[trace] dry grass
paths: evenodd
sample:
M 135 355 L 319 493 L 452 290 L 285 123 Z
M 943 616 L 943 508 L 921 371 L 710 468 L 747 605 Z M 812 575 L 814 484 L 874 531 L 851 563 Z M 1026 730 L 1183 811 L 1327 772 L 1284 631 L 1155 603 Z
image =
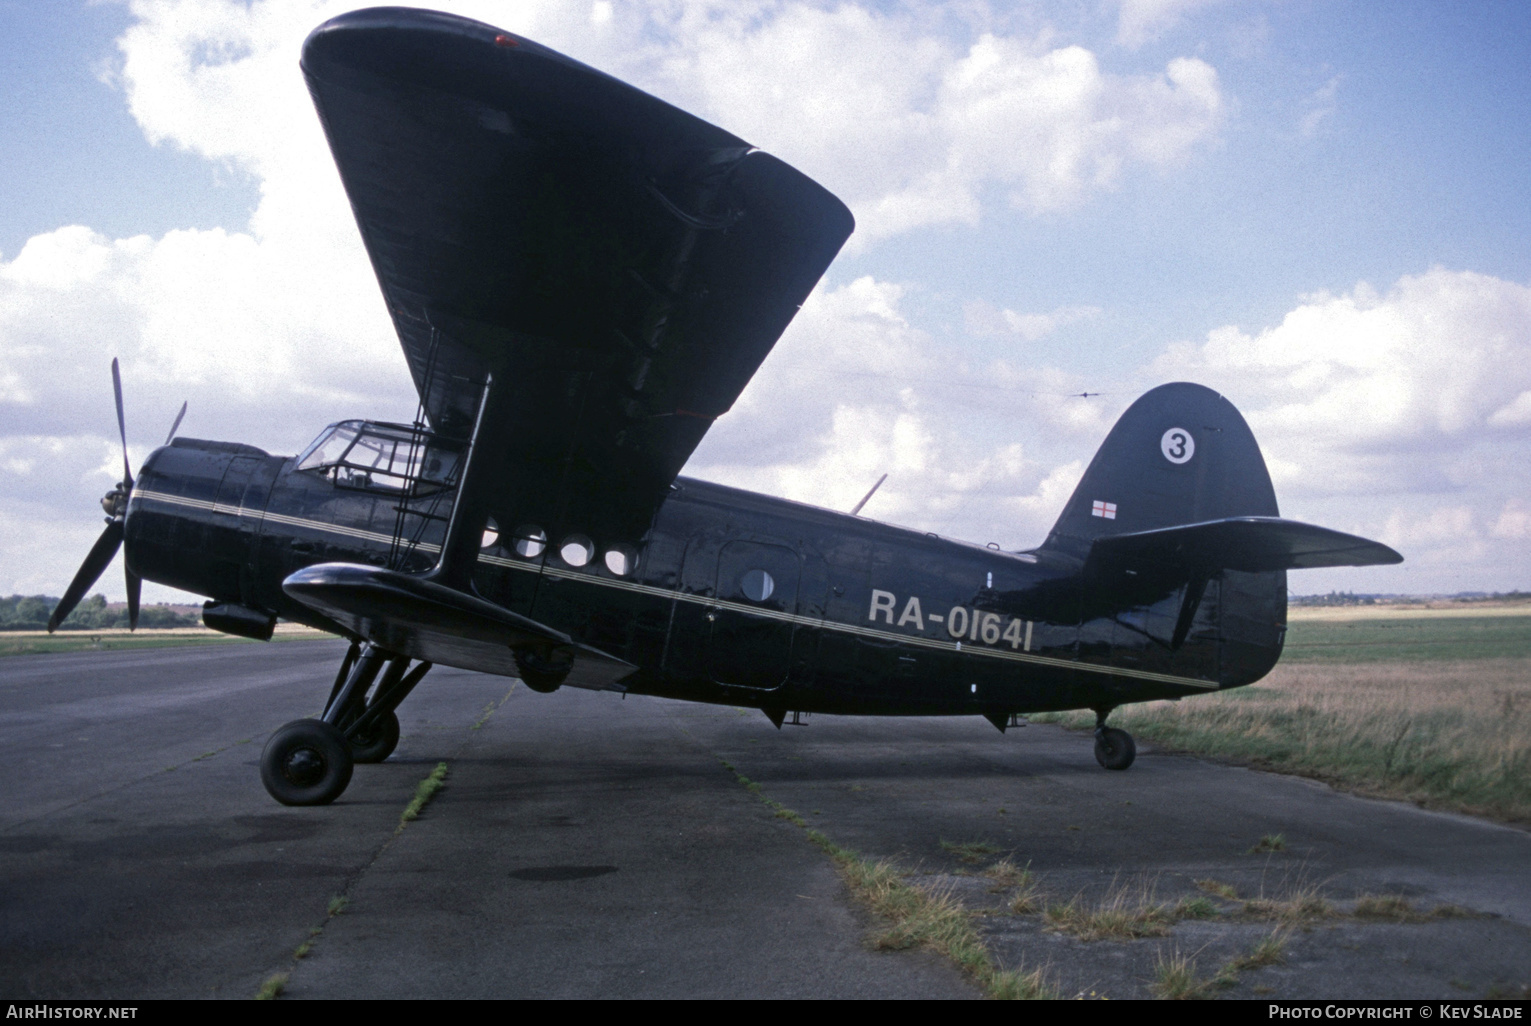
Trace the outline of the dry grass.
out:
M 1033 883 L 1034 877 L 1029 867 L 1029 863 L 1025 866 L 1018 866 L 1008 857 L 991 865 L 982 871 L 982 875 L 992 880 L 994 885 L 990 890 L 997 892 L 1017 887 L 1023 887 Z
M 1531 658 L 1375 662 L 1317 662 L 1282 664 L 1260 684 L 1182 702 L 1159 702 L 1123 707 L 1114 714 L 1112 724 L 1168 747 L 1227 757 L 1274 769 L 1317 777 L 1369 794 L 1417 801 L 1430 806 L 1492 816 L 1514 822 L 1531 823 Z M 1094 719 L 1087 714 L 1058 717 L 1071 726 L 1091 727 Z
M 1208 998 L 1213 990 L 1231 985 L 1234 981 L 1232 975 L 1225 969 L 1216 976 L 1206 979 L 1198 977 L 1196 961 L 1177 950 L 1167 956 L 1161 950 L 1158 955 L 1155 968 L 1155 978 L 1148 988 L 1157 997 L 1168 1000 L 1191 1000 Z
M 1257 969 L 1283 963 L 1285 959 L 1285 951 L 1288 935 L 1278 928 L 1255 945 L 1251 951 L 1230 961 L 1224 971 L 1235 972 Z
M 1357 900 L 1352 913 L 1356 918 L 1385 920 L 1403 922 L 1424 920 L 1429 917 L 1417 911 L 1408 899 L 1398 895 L 1365 895 Z
M 947 852 L 954 855 L 962 862 L 972 864 L 980 863 L 990 857 L 999 853 L 1001 849 L 995 844 L 985 841 L 953 842 L 942 839 L 939 843 L 941 848 Z
M 1046 907 L 1044 914 L 1049 928 L 1087 941 L 1106 940 L 1128 941 L 1140 938 L 1165 936 L 1176 923 L 1186 920 L 1205 920 L 1217 918 L 1223 914 L 1215 902 L 1201 895 L 1186 896 L 1171 904 L 1157 900 L 1151 879 L 1135 885 L 1115 883 L 1101 899 L 1092 901 L 1079 894 L 1066 903 L 1055 903 Z M 1039 900 L 1034 884 L 1012 901 L 1011 910 L 1020 914 L 1034 910 Z M 1016 907 L 1024 901 L 1026 909 Z
M 1262 896 L 1245 900 L 1239 914 L 1246 918 L 1273 920 L 1286 925 L 1299 925 L 1332 917 L 1337 913 L 1334 906 L 1326 899 L 1315 885 L 1296 885 L 1283 896 L 1273 897 Z
M 1355 918 L 1362 919 L 1415 923 L 1448 918 L 1474 918 L 1480 914 L 1453 904 L 1440 904 L 1428 909 L 1417 907 L 1408 899 L 1400 895 L 1361 895 L 1356 901 L 1351 913 Z
M 1045 900 L 1036 882 L 1032 880 L 1022 885 L 1012 897 L 1008 904 L 1009 911 L 1017 915 L 1031 915 L 1042 911 L 1045 905 Z
M 948 889 L 915 886 L 908 883 L 903 872 L 888 860 L 872 861 L 838 845 L 820 831 L 812 830 L 800 814 L 764 794 L 762 788 L 725 761 L 721 764 L 746 788 L 781 818 L 804 830 L 808 840 L 831 858 L 853 896 L 886 922 L 887 928 L 872 938 L 872 946 L 882 949 L 927 947 L 948 958 L 973 977 L 989 997 L 1004 999 L 1055 999 L 1060 996 L 1049 980 L 1046 968 L 999 969 L 973 924 L 973 916 Z M 989 868 L 994 879 L 1013 879 L 1035 888 L 1029 870 L 1003 860 Z M 972 847 L 999 850 L 986 842 L 972 842 Z
M 808 838 L 833 858 L 852 893 L 890 925 L 872 938 L 872 947 L 882 950 L 899 950 L 925 946 L 948 958 L 976 979 L 990 997 L 1002 999 L 1051 999 L 1059 996 L 1043 968 L 1002 970 L 996 966 L 972 922 L 972 915 L 948 889 L 913 886 L 905 880 L 903 873 L 889 860 L 872 862 L 838 846 L 818 831 L 809 830 Z
M 1202 920 L 1215 918 L 1221 914 L 1216 904 L 1206 897 L 1198 895 L 1180 898 L 1171 912 L 1176 920 L 1192 919 Z
M 1058 1000 L 1061 996 L 1056 987 L 1052 984 L 1045 968 L 1039 968 L 1028 971 L 1023 968 L 1013 970 L 1001 970 L 993 973 L 988 986 L 989 996 L 1003 1000 Z
M 1257 854 L 1278 852 L 1284 850 L 1286 846 L 1284 835 L 1277 833 L 1264 835 L 1259 841 L 1248 850 L 1247 854 Z
M 1179 917 L 1175 908 L 1156 900 L 1151 883 L 1145 882 L 1136 887 L 1114 884 L 1104 897 L 1095 902 L 1079 894 L 1065 903 L 1056 903 L 1045 908 L 1044 917 L 1050 928 L 1085 941 L 1111 940 L 1122 941 L 1166 935 Z
M 1202 891 L 1227 900 L 1235 900 L 1239 897 L 1237 890 L 1233 885 L 1210 878 L 1195 880 L 1195 885 Z

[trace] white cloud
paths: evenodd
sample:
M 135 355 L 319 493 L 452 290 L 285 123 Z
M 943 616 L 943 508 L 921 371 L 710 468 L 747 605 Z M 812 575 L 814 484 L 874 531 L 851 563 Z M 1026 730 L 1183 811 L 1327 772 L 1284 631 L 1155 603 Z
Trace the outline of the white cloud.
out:
M 1422 512 L 1411 510 L 1394 510 L 1388 517 L 1381 535 L 1383 541 L 1396 547 L 1406 547 L 1439 543 L 1459 544 L 1474 541 L 1479 537 L 1474 512 L 1469 506 L 1455 505 Z
M 590 41 L 586 30 L 565 37 L 550 23 L 548 41 L 722 125 L 800 168 L 842 197 L 858 216 L 857 247 L 925 225 L 977 222 L 983 214 L 985 193 L 997 188 L 1019 209 L 1037 213 L 1077 204 L 1095 190 L 1113 188 L 1129 166 L 1169 167 L 1183 160 L 1216 131 L 1226 106 L 1214 68 L 1197 58 L 1177 58 L 1158 75 L 1115 75 L 1102 70 L 1094 54 L 1078 45 L 1049 49 L 1045 39 L 984 32 L 971 39 L 932 31 L 929 18 L 912 11 L 885 12 L 849 3 L 827 8 L 810 3 L 722 4 L 701 2 L 619 8 L 626 40 L 641 39 L 648 45 L 619 47 L 610 39 Z
M 1506 502 L 1497 519 L 1490 529 L 1490 534 L 1497 538 L 1521 540 L 1531 538 L 1531 505 L 1520 499 L 1512 499 Z
M 1338 88 L 1343 76 L 1335 75 L 1323 86 L 1310 95 L 1307 101 L 1307 110 L 1299 122 L 1299 132 L 1305 138 L 1313 138 L 1323 125 L 1335 113 Z
M 1264 450 L 1285 514 L 1382 539 L 1402 551 L 1408 562 L 1397 571 L 1374 571 L 1373 586 L 1388 590 L 1446 590 L 1523 587 L 1531 570 L 1531 517 L 1521 498 L 1531 485 L 1531 469 L 1524 457 L 1531 417 L 1531 292 L 1530 286 L 1477 273 L 1436 268 L 1401 278 L 1382 293 L 1362 283 L 1346 294 L 1308 296 L 1276 325 L 1253 333 L 1229 325 L 1209 332 L 1204 342 L 1174 344 L 1147 368 L 1146 380 L 1191 379 L 1215 387 L 1242 409 Z M 1330 571 L 1293 579 L 1296 591 L 1319 590 L 1343 580 Z
M 1013 548 L 1039 544 L 1081 474 L 1090 449 L 1109 427 L 1100 404 L 1066 394 L 1079 385 L 1061 371 L 998 362 L 972 367 L 909 322 L 902 310 L 907 288 L 864 276 L 836 290 L 817 290 L 732 410 L 716 424 L 687 469 L 690 474 L 834 509 L 848 510 L 884 472 L 889 475 L 863 515 L 953 537 L 995 542 Z
M 1531 387 L 1531 287 L 1472 272 L 1437 269 L 1401 278 L 1383 295 L 1362 283 L 1346 295 L 1316 295 L 1288 313 L 1279 325 L 1251 335 L 1231 325 L 1211 331 L 1203 344 L 1175 344 L 1150 367 L 1156 378 L 1190 377 L 1216 387 L 1242 406 L 1289 487 L 1353 492 L 1445 486 L 1448 457 L 1525 429 L 1529 401 L 1521 398 Z
M 964 305 L 964 319 L 969 332 L 980 337 L 1014 336 L 1026 342 L 1036 341 L 1066 326 L 1098 317 L 1102 312 L 1098 306 L 1070 306 L 1060 307 L 1048 313 L 1022 313 L 1009 309 L 997 310 L 980 300 Z
M 1179 24 L 1185 16 L 1200 8 L 1208 6 L 1218 0 L 1120 0 L 1116 41 L 1120 45 L 1134 49 L 1156 40 Z

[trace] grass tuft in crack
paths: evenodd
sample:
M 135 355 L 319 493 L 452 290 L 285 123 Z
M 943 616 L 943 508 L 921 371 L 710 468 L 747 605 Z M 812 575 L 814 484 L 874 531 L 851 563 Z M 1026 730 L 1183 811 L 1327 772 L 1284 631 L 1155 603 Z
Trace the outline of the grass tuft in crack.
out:
M 1018 866 L 1008 857 L 994 863 L 982 871 L 982 875 L 992 880 L 991 892 L 996 893 L 1013 888 L 1031 885 L 1035 881 L 1029 867 L 1030 863 L 1025 866 Z
M 1182 905 L 1168 906 L 1155 898 L 1152 883 L 1144 882 L 1136 890 L 1124 885 L 1114 885 L 1100 901 L 1090 902 L 1081 893 L 1065 903 L 1050 904 L 1044 911 L 1044 918 L 1051 929 L 1074 936 L 1083 941 L 1113 940 L 1124 941 L 1147 937 L 1164 936 L 1181 916 Z
M 1194 881 L 1196 887 L 1205 892 L 1224 899 L 1237 900 L 1238 896 L 1237 890 L 1232 884 L 1209 878 Z
M 407 824 L 417 818 L 424 809 L 443 786 L 448 773 L 448 764 L 444 761 L 438 763 L 431 773 L 418 785 L 415 795 L 401 815 L 398 830 L 402 831 Z
M 1148 988 L 1159 998 L 1169 1000 L 1190 1000 L 1208 998 L 1213 990 L 1230 986 L 1236 981 L 1232 972 L 1226 967 L 1215 976 L 1207 979 L 1199 977 L 1195 960 L 1176 951 L 1167 957 L 1162 950 L 1158 955 L 1155 968 L 1155 978 Z
M 975 864 L 983 862 L 986 858 L 998 854 L 1001 850 L 998 846 L 986 841 L 953 842 L 942 839 L 939 843 L 943 850 L 954 855 L 964 863 Z
M 289 973 L 277 973 L 267 978 L 262 984 L 255 996 L 255 1000 L 273 1000 L 281 995 L 289 979 Z
M 1256 897 L 1244 902 L 1239 914 L 1249 918 L 1275 920 L 1288 925 L 1300 924 L 1331 917 L 1335 914 L 1334 906 L 1320 893 L 1317 886 L 1298 886 L 1285 898 Z
M 807 839 L 832 859 L 853 896 L 890 925 L 873 939 L 873 946 L 887 951 L 925 946 L 950 959 L 974 977 L 989 997 L 1008 999 L 1056 999 L 1059 995 L 1043 968 L 1003 970 L 996 966 L 964 907 L 950 892 L 912 886 L 890 860 L 871 861 L 837 844 L 820 831 L 811 828 L 799 814 L 761 793 L 759 785 L 750 781 L 725 761 L 722 765 L 779 816 L 804 829 Z
M 1220 914 L 1220 910 L 1215 903 L 1208 898 L 1203 896 L 1182 897 L 1176 904 L 1171 914 L 1178 920 L 1187 919 L 1195 919 L 1199 920 L 1216 918 Z
M 1284 963 L 1287 935 L 1279 928 L 1260 941 L 1246 954 L 1235 958 L 1229 962 L 1225 970 L 1234 972 L 1251 970 Z
M 1264 835 L 1255 845 L 1248 849 L 1247 854 L 1257 854 L 1278 852 L 1285 850 L 1286 844 L 1283 834 L 1278 833 Z

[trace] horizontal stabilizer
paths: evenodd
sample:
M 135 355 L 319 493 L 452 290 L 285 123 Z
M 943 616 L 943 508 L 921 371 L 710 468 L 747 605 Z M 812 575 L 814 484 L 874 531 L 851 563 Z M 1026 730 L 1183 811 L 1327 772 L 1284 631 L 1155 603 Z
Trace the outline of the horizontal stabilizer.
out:
M 1277 517 L 1249 516 L 1222 519 L 1096 538 L 1090 549 L 1089 562 L 1098 565 L 1132 563 L 1170 564 L 1204 574 L 1226 569 L 1252 573 L 1328 567 L 1397 564 L 1404 558 L 1387 545 L 1342 532 Z
M 324 563 L 300 570 L 285 578 L 282 589 L 295 600 L 346 627 L 360 637 L 388 651 L 437 664 L 519 678 L 513 648 L 560 649 L 573 657 L 573 667 L 564 684 L 602 690 L 625 690 L 617 683 L 636 669 L 632 664 L 572 640 L 568 635 L 482 599 L 412 575 L 358 564 Z

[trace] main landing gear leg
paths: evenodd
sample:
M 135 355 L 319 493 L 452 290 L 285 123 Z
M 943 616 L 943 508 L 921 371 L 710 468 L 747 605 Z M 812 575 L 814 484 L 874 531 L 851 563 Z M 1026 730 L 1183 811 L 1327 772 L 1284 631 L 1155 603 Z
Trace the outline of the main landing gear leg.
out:
M 1106 719 L 1112 707 L 1094 709 L 1097 716 L 1094 751 L 1098 763 L 1104 768 L 1111 770 L 1125 770 L 1132 765 L 1135 758 L 1135 744 L 1130 734 L 1123 730 L 1105 726 Z
M 430 662 L 421 662 L 406 673 L 410 660 L 406 657 L 395 657 L 390 662 L 370 699 L 363 704 L 354 701 L 349 709 L 338 712 L 350 746 L 354 761 L 358 763 L 375 763 L 384 761 L 393 751 L 399 741 L 400 729 L 396 709 L 432 667 Z
M 321 805 L 330 803 L 348 787 L 355 762 L 378 762 L 386 758 L 398 742 L 399 727 L 395 709 L 431 667 L 423 662 L 406 674 L 410 659 L 392 656 L 373 646 L 353 644 L 343 662 L 322 717 L 291 722 L 276 732 L 267 744 L 261 758 L 261 780 L 273 798 L 285 805 Z M 366 693 L 382 671 L 382 678 L 369 702 Z

